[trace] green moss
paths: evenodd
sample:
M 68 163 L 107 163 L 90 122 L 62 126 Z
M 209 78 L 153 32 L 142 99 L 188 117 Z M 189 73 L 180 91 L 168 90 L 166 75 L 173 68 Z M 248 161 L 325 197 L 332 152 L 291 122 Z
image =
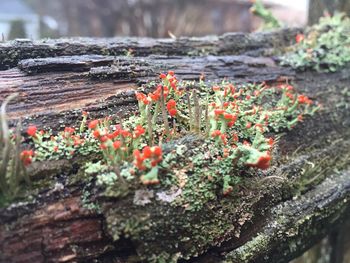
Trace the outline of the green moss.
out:
M 264 234 L 259 234 L 251 240 L 244 244 L 245 245 L 240 247 L 236 249 L 235 249 L 234 253 L 229 253 L 226 257 L 227 261 L 224 262 L 237 262 L 242 263 L 251 262 L 251 261 L 254 257 L 260 253 L 263 253 L 267 248 L 271 239 L 270 237 Z
M 229 176 L 225 183 L 229 185 L 237 185 L 240 181 L 239 172 L 236 167 L 232 166 L 233 160 L 232 158 L 226 158 L 222 160 L 213 160 L 212 157 L 221 154 L 219 149 L 211 147 L 211 143 L 209 142 L 203 142 L 200 146 L 182 151 L 174 155 L 174 159 L 179 164 L 176 168 L 177 172 L 168 174 L 173 177 L 169 181 L 178 186 L 183 185 L 181 188 L 182 193 L 181 196 L 174 201 L 174 205 L 186 207 L 186 210 L 198 211 L 209 201 L 217 199 L 224 186 L 224 177 Z M 181 163 L 186 163 L 186 159 L 191 162 L 187 168 L 181 167 Z
M 107 224 L 108 230 L 111 233 L 114 240 L 118 240 L 122 235 L 128 238 L 137 239 L 143 233 L 149 229 L 151 223 L 149 220 L 150 216 L 147 212 L 142 214 L 141 213 L 133 214 L 126 212 L 128 211 L 123 211 L 123 213 L 119 213 L 122 212 L 117 210 L 111 209 L 113 210 L 108 211 L 108 215 L 106 217 Z
M 242 226 L 251 219 L 253 213 L 252 208 L 248 203 L 252 205 L 256 202 L 263 196 L 263 192 L 257 189 L 253 196 L 229 196 L 223 199 L 214 199 L 201 204 L 201 210 L 188 210 L 183 207 L 162 201 L 155 197 L 146 205 L 144 209 L 134 203 L 134 196 L 131 194 L 118 200 L 118 205 L 110 206 L 117 201 L 103 202 L 101 204 L 103 213 L 106 217 L 107 227 L 108 233 L 116 240 L 122 236 L 127 236 L 137 244 L 138 255 L 147 261 L 159 262 L 155 260 L 169 260 L 173 258 L 181 258 L 188 259 L 194 256 L 201 254 L 214 244 L 220 244 L 221 242 L 234 236 L 239 236 Z M 245 208 L 241 208 L 243 198 L 246 204 Z M 254 185 L 256 190 L 259 185 Z
M 87 184 L 82 192 L 81 199 L 82 205 L 83 207 L 96 213 L 101 213 L 101 209 L 100 205 L 96 202 L 91 201 L 92 196 L 91 189 L 89 189 L 90 184 Z
M 148 259 L 149 262 L 154 263 L 176 263 L 180 257 L 180 255 L 182 254 L 178 253 L 174 255 L 171 255 L 165 252 L 161 252 L 163 253 L 157 255 L 153 255 L 149 258 Z
M 337 140 L 332 143 L 322 151 L 316 150 L 314 154 L 310 151 L 309 152 L 310 160 L 312 157 L 313 162 L 306 160 L 302 162 L 300 171 L 295 178 L 293 183 L 293 191 L 294 195 L 299 195 L 305 192 L 321 182 L 328 176 L 332 174 L 336 174 L 350 166 L 350 154 L 348 150 L 350 147 L 350 141 Z

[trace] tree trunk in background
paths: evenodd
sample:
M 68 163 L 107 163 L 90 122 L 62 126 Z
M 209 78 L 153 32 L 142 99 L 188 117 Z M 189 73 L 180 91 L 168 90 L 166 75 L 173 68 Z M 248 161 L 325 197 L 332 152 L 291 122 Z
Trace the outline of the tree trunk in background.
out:
M 9 40 L 12 40 L 18 38 L 26 38 L 27 36 L 25 28 L 25 25 L 23 20 L 15 20 L 11 22 L 9 37 L 8 36 Z
M 350 15 L 350 0 L 310 0 L 309 9 L 309 17 L 308 24 L 311 25 L 316 24 L 320 17 L 321 17 L 326 13 L 333 14 L 337 11 L 344 12 Z

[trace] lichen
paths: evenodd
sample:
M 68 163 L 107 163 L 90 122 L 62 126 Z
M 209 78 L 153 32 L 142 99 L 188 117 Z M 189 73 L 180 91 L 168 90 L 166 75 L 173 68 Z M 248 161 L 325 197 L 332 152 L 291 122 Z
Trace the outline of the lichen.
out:
M 334 72 L 346 66 L 350 61 L 350 50 L 349 46 L 350 42 L 349 34 L 350 26 L 350 19 L 343 14 L 336 14 L 331 17 L 322 17 L 319 23 L 309 28 L 305 35 L 299 33 L 296 37 L 297 44 L 291 48 L 292 50 L 282 57 L 282 64 L 291 66 L 296 69 L 301 70 L 309 69 L 310 68 L 322 72 Z
M 157 88 L 160 94 L 155 91 L 150 95 L 138 93 L 139 115 L 120 120 L 116 127 L 113 123 L 114 119 L 107 117 L 100 120 L 91 120 L 85 128 L 84 118 L 80 128 L 66 127 L 64 131 L 55 135 L 53 140 L 49 142 L 50 136 L 36 132 L 29 134 L 35 141 L 40 160 L 48 158 L 47 149 L 53 149 L 57 146 L 62 151 L 54 154 L 53 158 L 66 158 L 68 153 L 72 162 L 83 153 L 87 158 L 78 165 L 79 169 L 73 173 L 68 183 L 80 183 L 86 187 L 82 192 L 82 199 L 84 206 L 103 214 L 106 222 L 106 233 L 116 241 L 123 237 L 134 241 L 138 255 L 145 260 L 171 261 L 180 258 L 186 259 L 204 253 L 210 246 L 219 245 L 226 240 L 239 237 L 243 226 L 253 220 L 253 215 L 259 203 L 263 201 L 266 210 L 278 201 L 291 187 L 286 181 L 271 181 L 262 188 L 258 176 L 269 176 L 269 169 L 276 139 L 265 137 L 290 129 L 302 120 L 301 114 L 312 116 L 318 108 L 308 97 L 298 94 L 291 85 L 283 85 L 272 87 L 262 84 L 249 84 L 235 87 L 232 83 L 224 82 L 214 86 L 211 92 L 202 80 L 199 84 L 183 82 L 185 89 L 174 87 L 174 72 L 162 77 L 168 89 L 167 103 L 156 99 L 150 103 L 149 98 L 163 96 L 164 90 Z M 171 199 L 155 198 L 165 192 L 170 193 Z M 277 190 L 273 196 L 268 196 L 273 190 Z M 135 199 L 136 192 L 140 195 Z

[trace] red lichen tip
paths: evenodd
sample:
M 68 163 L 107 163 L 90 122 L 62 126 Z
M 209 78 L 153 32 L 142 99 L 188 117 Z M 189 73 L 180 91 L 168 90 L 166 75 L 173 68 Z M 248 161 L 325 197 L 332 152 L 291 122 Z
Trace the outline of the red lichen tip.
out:
M 218 86 L 213 86 L 212 88 L 214 92 L 220 91 L 221 88 Z
M 74 133 L 75 129 L 71 127 L 65 127 L 64 132 L 67 133 Z
M 36 136 L 37 128 L 36 126 L 29 126 L 27 130 L 27 134 L 32 137 L 35 137 Z
M 90 122 L 88 126 L 89 129 L 94 129 L 92 130 L 96 129 L 99 122 L 98 120 L 94 120 Z
M 265 154 L 259 157 L 257 161 L 254 163 L 247 163 L 248 166 L 258 168 L 264 170 L 268 169 L 270 166 L 271 157 L 270 152 L 265 152 Z
M 122 142 L 121 144 L 121 141 L 116 141 L 114 142 L 113 143 L 113 147 L 116 151 L 117 150 L 121 147 Z
M 211 134 L 211 136 L 215 138 L 216 137 L 220 136 L 221 135 L 221 131 L 219 130 L 214 130 Z
M 297 43 L 298 43 L 302 42 L 305 38 L 306 37 L 302 34 L 300 33 L 296 35 L 295 39 Z
M 221 109 L 215 109 L 214 112 L 214 114 L 218 116 L 219 115 L 221 115 L 225 113 L 225 110 Z
M 172 99 L 168 101 L 167 104 L 167 108 L 168 110 L 176 107 L 176 101 L 173 99 Z
M 298 102 L 301 104 L 308 104 L 308 105 L 312 104 L 312 100 L 307 97 L 308 96 L 303 95 L 299 95 L 298 98 Z
M 23 150 L 20 155 L 20 159 L 21 159 L 25 167 L 26 166 L 27 166 L 31 164 L 32 162 L 32 158 L 34 154 L 33 150 Z
M 158 157 L 162 155 L 162 150 L 160 146 L 155 146 L 151 148 L 152 153 L 156 156 L 158 156 Z
M 173 109 L 170 109 L 169 112 L 170 116 L 173 117 L 177 115 L 177 111 L 174 107 Z
M 227 188 L 223 190 L 223 194 L 224 196 L 228 196 L 233 190 L 233 188 L 234 187 L 231 186 L 227 187 Z

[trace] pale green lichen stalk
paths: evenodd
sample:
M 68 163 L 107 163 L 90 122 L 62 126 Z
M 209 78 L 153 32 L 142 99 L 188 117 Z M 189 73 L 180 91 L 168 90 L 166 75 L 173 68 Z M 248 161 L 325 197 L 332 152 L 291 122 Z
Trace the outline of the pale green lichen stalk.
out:
M 10 130 L 7 122 L 6 109 L 7 104 L 19 94 L 13 94 L 6 98 L 1 107 L 0 112 L 0 155 L 0 203 L 10 201 L 16 197 L 20 191 L 22 181 L 26 181 L 28 185 L 30 181 L 24 166 L 30 164 L 32 159 L 33 153 L 31 150 L 21 152 L 20 146 L 22 138 L 20 132 L 20 125 L 19 121 L 14 133 Z

